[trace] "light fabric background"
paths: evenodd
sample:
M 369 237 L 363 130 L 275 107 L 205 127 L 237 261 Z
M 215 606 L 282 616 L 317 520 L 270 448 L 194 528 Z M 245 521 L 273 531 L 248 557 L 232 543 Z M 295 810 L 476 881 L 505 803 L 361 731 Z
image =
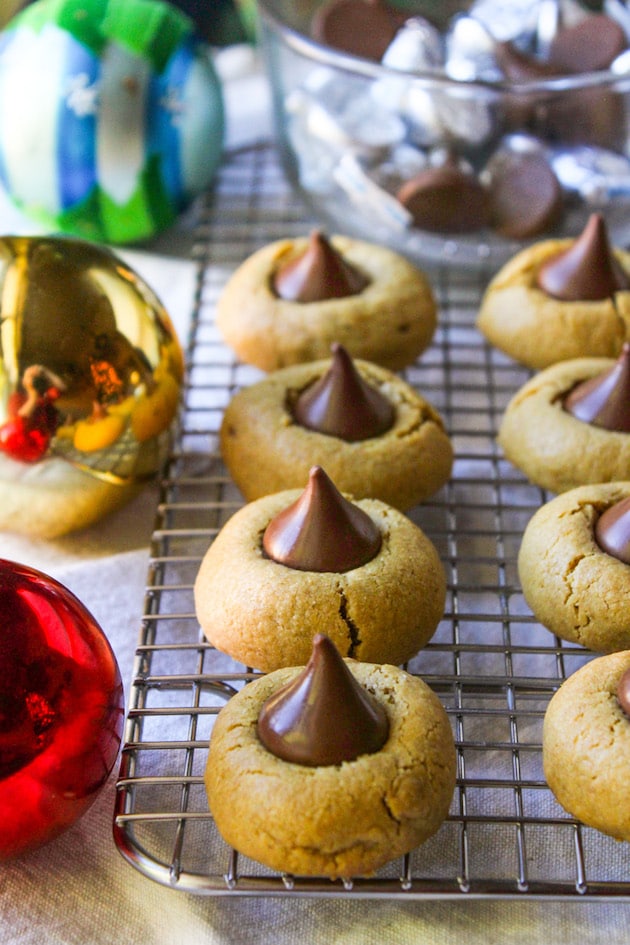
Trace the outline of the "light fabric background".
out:
M 374 902 L 357 900 L 198 897 L 169 890 L 140 875 L 124 861 L 114 846 L 111 834 L 115 773 L 89 812 L 70 831 L 40 850 L 0 867 L 0 945 L 213 945 L 269 943 L 276 945 L 338 945 L 425 943 L 432 945 L 497 945 L 501 944 L 618 945 L 630 941 L 630 905 L 612 903 L 513 901 Z M 157 491 L 150 486 L 131 505 L 92 529 L 54 542 L 37 543 L 15 536 L 0 534 L 0 555 L 40 568 L 66 584 L 88 607 L 105 630 L 115 650 L 125 682 L 130 680 L 139 628 Z M 156 240 L 150 251 L 126 255 L 163 299 L 181 333 L 185 333 L 192 300 L 194 269 L 185 258 L 186 231 Z M 225 73 L 230 147 L 268 134 L 268 92 L 247 51 L 235 50 L 226 55 L 221 66 Z M 6 232 L 28 232 L 30 225 L 16 216 L 0 194 L 0 227 Z

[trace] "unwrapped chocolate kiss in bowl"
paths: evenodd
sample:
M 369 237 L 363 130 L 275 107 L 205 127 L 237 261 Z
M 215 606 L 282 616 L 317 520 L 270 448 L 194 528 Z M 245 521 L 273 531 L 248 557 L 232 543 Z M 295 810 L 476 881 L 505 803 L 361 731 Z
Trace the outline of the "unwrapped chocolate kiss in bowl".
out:
M 277 138 L 286 172 L 310 209 L 332 229 L 386 245 L 421 264 L 496 269 L 522 248 L 539 240 L 578 236 L 594 211 L 604 214 L 612 243 L 625 247 L 630 241 L 630 10 L 619 0 L 608 0 L 595 11 L 593 4 L 571 0 L 440 2 L 433 0 L 260 0 L 261 38 L 272 89 Z

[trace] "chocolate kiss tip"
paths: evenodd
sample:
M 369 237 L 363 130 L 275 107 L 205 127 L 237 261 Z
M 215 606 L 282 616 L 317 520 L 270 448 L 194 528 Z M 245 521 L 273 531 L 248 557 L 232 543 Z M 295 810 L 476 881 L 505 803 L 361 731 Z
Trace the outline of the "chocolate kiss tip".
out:
M 395 410 L 391 402 L 361 376 L 349 354 L 343 346 L 337 343 L 332 346 L 332 360 L 329 370 L 317 381 L 303 391 L 295 404 L 293 415 L 297 422 L 306 428 L 350 442 L 355 442 L 381 435 L 391 428 L 395 417 Z
M 296 501 L 283 510 L 270 521 L 263 535 L 263 549 L 270 558 L 277 562 L 298 570 L 341 573 L 360 567 L 375 557 L 381 547 L 381 533 L 369 515 L 342 495 L 321 467 L 315 466 L 310 469 L 308 486 Z
M 597 520 L 595 527 L 595 539 L 602 550 L 626 564 L 630 564 L 630 496 L 607 508 Z
M 626 342 L 622 348 L 621 354 L 612 368 L 577 385 L 569 393 L 564 402 L 564 409 L 577 419 L 611 431 L 629 433 L 630 429 L 630 344 Z
M 601 213 L 592 213 L 582 233 L 569 248 L 551 259 L 540 269 L 537 279 L 538 286 L 549 295 L 565 301 L 596 301 L 613 296 L 616 292 L 630 288 L 630 280 L 616 259 L 609 242 L 605 220 Z
M 277 295 L 284 300 L 306 303 L 346 297 L 360 293 L 367 286 L 368 281 L 361 273 L 345 260 L 323 233 L 319 229 L 311 232 L 307 246 L 303 253 L 278 268 L 273 278 L 273 288 Z
M 495 46 L 495 55 L 498 65 L 508 80 L 517 83 L 537 80 L 557 75 L 557 69 L 549 63 L 523 51 L 511 41 L 499 41 Z
M 626 714 L 626 715 L 630 716 L 630 667 L 621 675 L 617 687 L 616 694 L 621 707 Z
M 351 761 L 364 754 L 371 754 L 382 748 L 389 734 L 389 726 L 386 712 L 357 681 L 328 636 L 317 634 L 314 639 L 311 657 L 302 671 L 288 684 L 269 697 L 260 710 L 257 728 L 259 739 L 270 752 L 283 760 L 309 766 L 326 766 Z

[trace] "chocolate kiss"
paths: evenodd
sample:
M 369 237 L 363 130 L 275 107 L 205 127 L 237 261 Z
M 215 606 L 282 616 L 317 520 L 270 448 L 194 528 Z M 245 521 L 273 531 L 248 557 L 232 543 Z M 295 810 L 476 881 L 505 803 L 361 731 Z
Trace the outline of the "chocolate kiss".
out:
M 577 238 L 569 249 L 554 257 L 541 267 L 537 279 L 538 286 L 549 295 L 566 301 L 599 300 L 612 296 L 616 291 L 629 289 L 630 281 L 614 256 L 608 238 L 606 224 L 603 216 L 599 213 L 592 213 L 581 235 Z
M 306 389 L 297 400 L 293 413 L 298 423 L 307 428 L 351 442 L 359 441 L 380 435 L 392 427 L 396 411 L 391 402 L 374 387 L 365 381 L 356 368 L 351 357 L 342 345 L 335 343 L 332 347 L 332 361 L 329 369 L 321 378 Z
M 381 547 L 381 532 L 366 512 L 343 497 L 321 467 L 315 466 L 310 469 L 308 485 L 300 497 L 271 520 L 263 534 L 263 548 L 267 555 L 275 561 L 297 570 L 341 573 L 362 566 L 375 557 Z
M 389 728 L 386 712 L 357 681 L 328 637 L 318 633 L 314 638 L 312 653 L 308 663 L 298 676 L 267 699 L 260 712 L 257 725 L 258 736 L 265 747 L 274 755 L 286 761 L 309 766 L 336 765 L 379 750 L 387 740 Z
M 622 675 L 619 680 L 617 687 L 616 694 L 621 707 L 626 714 L 630 717 L 630 667 Z
M 595 537 L 598 544 L 605 552 L 627 564 L 630 564 L 630 497 L 618 502 L 604 511 L 597 521 L 595 527 Z
M 399 11 L 382 0 L 332 0 L 319 6 L 314 15 L 311 26 L 311 35 L 317 41 L 357 56 L 380 62 L 396 31 L 406 21 L 404 11 Z
M 495 46 L 494 52 L 497 64 L 508 81 L 515 83 L 524 83 L 554 76 L 558 74 L 558 70 L 546 62 L 521 50 L 509 41 L 500 41 Z
M 560 72 L 569 74 L 579 72 L 586 73 L 608 69 L 614 60 L 627 47 L 627 38 L 623 28 L 617 20 L 602 13 L 590 15 L 574 25 L 561 28 L 554 38 L 549 51 L 549 61 Z
M 564 402 L 564 409 L 577 419 L 611 431 L 622 432 L 630 432 L 630 345 L 626 342 L 623 346 L 621 354 L 613 367 L 605 372 L 579 384 L 569 393 Z
M 273 287 L 276 294 L 284 300 L 306 303 L 350 296 L 360 293 L 368 284 L 369 280 L 360 272 L 344 260 L 321 231 L 316 230 L 311 233 L 305 252 L 278 269 L 273 278 Z

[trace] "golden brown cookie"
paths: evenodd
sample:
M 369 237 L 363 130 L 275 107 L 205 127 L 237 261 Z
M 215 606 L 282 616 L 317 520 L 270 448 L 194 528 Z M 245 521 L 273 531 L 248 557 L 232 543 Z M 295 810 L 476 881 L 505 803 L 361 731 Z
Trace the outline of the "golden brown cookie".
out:
M 330 241 L 346 260 L 368 279 L 368 285 L 360 292 L 349 296 L 310 302 L 289 301 L 277 296 L 272 285 L 273 274 L 292 257 L 304 251 L 307 238 L 280 240 L 263 247 L 243 262 L 226 283 L 217 306 L 216 324 L 225 341 L 243 361 L 267 371 L 327 357 L 333 341 L 344 345 L 352 356 L 376 362 L 396 371 L 412 363 L 431 341 L 437 324 L 436 302 L 427 276 L 403 257 L 384 247 L 343 236 L 332 236 Z
M 406 382 L 386 369 L 364 361 L 354 361 L 359 373 L 392 404 L 395 411 L 393 425 L 386 432 L 368 439 L 351 442 L 304 427 L 294 420 L 293 408 L 300 394 L 326 374 L 331 362 L 330 358 L 303 365 L 296 365 L 273 372 L 261 381 L 237 392 L 225 410 L 220 433 L 221 452 L 230 474 L 248 502 L 267 494 L 302 486 L 313 463 L 323 466 L 339 488 L 357 498 L 378 498 L 403 511 L 423 501 L 443 486 L 450 476 L 453 460 L 453 449 L 442 419 L 436 410 Z
M 483 296 L 477 319 L 477 327 L 491 344 L 517 361 L 535 370 L 541 370 L 556 362 L 583 357 L 617 357 L 626 338 L 630 321 L 630 291 L 619 291 L 612 297 L 591 301 L 564 301 L 549 295 L 537 286 L 537 275 L 544 263 L 571 245 L 571 240 L 552 239 L 537 243 L 520 251 L 500 269 L 489 284 Z M 617 249 L 615 255 L 624 270 L 630 274 L 630 253 Z
M 598 652 L 609 652 L 630 649 L 630 566 L 602 549 L 595 536 L 595 525 L 602 513 L 630 495 L 630 481 L 592 484 L 573 489 L 555 498 L 541 507 L 530 520 L 524 532 L 518 556 L 518 572 L 524 596 L 536 619 L 557 636 Z
M 552 791 L 565 810 L 588 825 L 619 840 L 630 840 L 630 806 L 628 802 L 628 786 L 630 782 L 630 719 L 623 710 L 617 696 L 617 685 L 630 664 L 630 651 L 625 651 L 599 657 L 586 664 L 566 680 L 550 701 L 543 724 L 543 760 L 545 776 Z
M 194 586 L 196 614 L 205 635 L 213 645 L 243 664 L 265 671 L 307 663 L 316 632 L 328 635 L 343 655 L 370 662 L 404 663 L 429 641 L 443 615 L 446 589 L 444 571 L 435 547 L 422 530 L 401 513 L 379 500 L 365 499 L 354 503 L 372 519 L 381 534 L 381 548 L 369 562 L 345 572 L 299 570 L 266 557 L 261 540 L 270 522 L 301 495 L 299 488 L 266 496 L 242 507 L 227 521 L 204 556 Z
M 53 457 L 38 463 L 22 463 L 0 454 L 0 529 L 43 539 L 53 539 L 87 527 L 128 502 L 141 491 L 138 483 L 117 483 L 98 478 L 71 465 L 63 459 Z
M 360 663 L 350 660 L 347 664 L 358 681 L 385 708 L 389 722 L 389 736 L 382 749 L 339 764 L 311 767 L 281 760 L 264 747 L 257 734 L 257 719 L 266 699 L 300 672 L 300 667 L 282 669 L 249 683 L 222 708 L 214 725 L 205 777 L 210 809 L 223 839 L 243 854 L 281 872 L 343 878 L 371 874 L 388 861 L 413 849 L 435 833 L 447 815 L 455 784 L 456 762 L 453 738 L 448 718 L 437 696 L 423 681 L 393 666 Z
M 579 358 L 554 364 L 533 377 L 516 393 L 507 406 L 499 428 L 498 441 L 508 459 L 525 473 L 531 482 L 558 493 L 589 483 L 619 481 L 627 478 L 630 467 L 630 434 L 605 429 L 579 420 L 563 409 L 562 400 L 577 384 L 612 368 L 616 360 L 601 358 Z

